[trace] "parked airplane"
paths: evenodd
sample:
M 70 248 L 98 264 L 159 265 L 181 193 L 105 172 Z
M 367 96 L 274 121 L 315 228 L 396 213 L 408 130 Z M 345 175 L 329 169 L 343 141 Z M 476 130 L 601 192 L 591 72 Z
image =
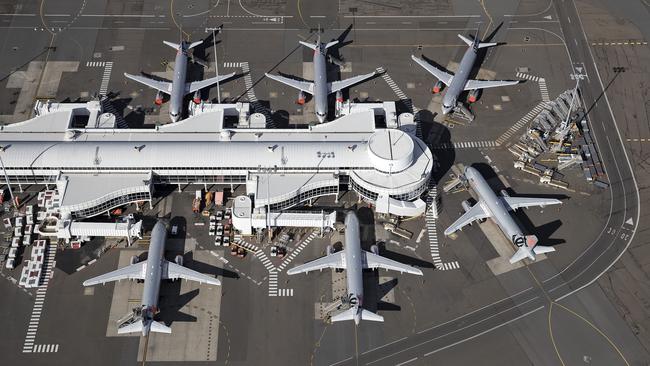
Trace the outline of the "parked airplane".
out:
M 147 261 L 137 262 L 138 258 L 134 256 L 131 260 L 131 265 L 116 270 L 90 279 L 83 282 L 83 286 L 88 286 L 126 279 L 144 280 L 144 286 L 140 308 L 134 308 L 131 322 L 118 328 L 118 334 L 141 332 L 143 336 L 147 336 L 150 332 L 171 333 L 171 328 L 159 322 L 153 320 L 155 315 L 158 311 L 158 299 L 161 279 L 182 279 L 215 285 L 222 284 L 218 279 L 183 267 L 181 255 L 176 256 L 175 263 L 169 262 L 163 258 L 167 233 L 166 226 L 162 221 L 158 221 L 152 231 Z
M 331 317 L 332 322 L 352 320 L 358 325 L 361 320 L 365 320 L 383 322 L 383 317 L 362 308 L 363 304 L 363 287 L 362 270 L 366 268 L 380 268 L 419 275 L 423 273 L 418 269 L 378 255 L 378 247 L 373 245 L 370 252 L 361 249 L 360 240 L 360 231 L 358 218 L 354 212 L 347 212 L 345 219 L 345 239 L 346 243 L 343 251 L 333 252 L 333 247 L 328 247 L 326 256 L 295 267 L 286 272 L 291 275 L 329 268 L 346 269 L 347 285 L 349 296 L 344 300 L 351 305 L 349 309 Z
M 444 232 L 447 236 L 476 221 L 492 218 L 502 231 L 518 249 L 510 259 L 511 264 L 526 258 L 535 259 L 535 254 L 551 252 L 556 251 L 553 247 L 538 245 L 538 238 L 534 235 L 524 235 L 511 216 L 509 212 L 524 207 L 539 206 L 543 207 L 549 205 L 562 204 L 558 199 L 511 197 L 503 189 L 500 197 L 495 194 L 483 177 L 475 168 L 466 167 L 464 174 L 466 181 L 479 197 L 479 202 L 472 206 L 465 200 L 462 204 L 465 213 L 448 228 Z
M 476 60 L 478 51 L 481 48 L 494 46 L 498 43 L 486 43 L 480 42 L 478 31 L 476 37 L 472 40 L 460 34 L 457 35 L 469 46 L 460 63 L 456 76 L 437 68 L 426 61 L 413 55 L 412 54 L 411 58 L 439 80 L 432 88 L 432 93 L 437 94 L 442 90 L 443 84 L 449 87 L 443 99 L 442 113 L 446 115 L 457 108 L 461 109 L 470 119 L 474 119 L 473 115 L 458 99 L 461 93 L 465 91 L 469 91 L 468 98 L 468 103 L 474 103 L 477 99 L 480 89 L 512 85 L 519 83 L 520 81 L 497 80 L 489 81 L 469 79 L 469 75 L 473 67 Z
M 180 44 L 164 41 L 163 43 L 177 50 L 174 67 L 174 73 L 172 82 L 155 80 L 150 78 L 124 73 L 125 77 L 141 83 L 154 89 L 158 90 L 155 101 L 155 105 L 161 105 L 163 101 L 163 93 L 170 95 L 170 101 L 169 114 L 172 121 L 177 122 L 182 116 L 183 100 L 185 96 L 190 93 L 194 93 L 193 100 L 196 104 L 200 103 L 200 90 L 207 87 L 232 77 L 235 73 L 215 77 L 200 81 L 187 82 L 186 77 L 187 71 L 188 51 L 193 48 L 203 43 L 203 40 L 191 43 L 181 40 Z
M 303 105 L 305 102 L 305 93 L 313 95 L 315 104 L 315 112 L 320 123 L 326 122 L 328 108 L 328 95 L 335 92 L 337 93 L 336 98 L 339 102 L 343 100 L 341 89 L 342 90 L 372 77 L 377 74 L 377 72 L 361 75 L 339 81 L 327 82 L 327 65 L 326 61 L 327 53 L 327 49 L 339 43 L 338 39 L 326 44 L 320 42 L 320 35 L 314 44 L 301 41 L 299 43 L 314 50 L 313 62 L 314 72 L 314 82 L 298 80 L 278 75 L 266 73 L 265 75 L 270 78 L 299 90 L 297 104 Z

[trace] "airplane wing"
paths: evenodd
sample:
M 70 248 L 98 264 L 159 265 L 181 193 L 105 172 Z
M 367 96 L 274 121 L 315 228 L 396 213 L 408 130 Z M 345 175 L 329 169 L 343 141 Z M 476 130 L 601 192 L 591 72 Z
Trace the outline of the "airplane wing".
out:
M 333 93 L 340 90 L 344 89 L 361 82 L 374 76 L 377 72 L 373 72 L 367 74 L 355 76 L 341 81 L 336 81 L 329 83 L 329 93 Z
M 490 217 L 490 216 L 481 206 L 481 202 L 480 202 L 471 207 L 471 209 L 464 214 L 459 218 L 450 226 L 445 230 L 444 234 L 449 235 L 461 229 L 465 226 L 475 221 Z
M 434 66 L 422 59 L 412 55 L 412 59 L 446 85 L 448 86 L 451 82 L 453 75 L 442 70 Z
M 363 261 L 364 268 L 369 268 L 373 269 L 380 268 L 390 270 L 398 271 L 402 273 L 406 272 L 412 274 L 421 275 L 423 274 L 421 270 L 381 256 L 367 251 L 363 251 L 364 256 Z
M 539 206 L 544 207 L 544 206 L 560 204 L 562 203 L 560 200 L 554 199 L 539 198 L 513 197 L 501 197 L 506 203 L 509 206 L 510 210 L 515 210 L 519 208 L 524 208 L 528 207 Z
M 207 87 L 217 83 L 218 82 L 222 82 L 234 76 L 235 74 L 234 72 L 232 73 L 218 76 L 203 80 L 199 81 L 190 82 L 186 83 L 186 93 L 192 93 L 196 91 Z
M 265 75 L 270 78 L 304 92 L 311 94 L 313 94 L 314 82 L 301 81 L 277 75 L 266 73 Z
M 520 83 L 520 81 L 516 80 L 495 80 L 489 81 L 477 80 L 469 79 L 466 84 L 464 90 L 470 90 L 490 88 L 513 85 Z
M 133 75 L 124 72 L 124 76 L 130 79 L 165 93 L 170 94 L 171 90 L 172 83 L 163 81 L 154 80 L 143 76 Z
M 165 261 L 166 266 L 167 267 L 163 268 L 162 277 L 164 279 L 169 279 L 173 280 L 178 279 L 182 279 L 189 280 L 201 283 L 206 283 L 212 285 L 221 285 L 221 282 L 217 279 L 211 276 L 200 273 L 185 267 L 169 261 Z
M 124 267 L 108 273 L 89 279 L 83 282 L 83 286 L 89 286 L 127 279 L 131 280 L 136 279 L 143 280 L 145 277 L 146 265 L 147 261 L 143 261 L 138 263 Z
M 317 270 L 320 270 L 330 268 L 346 268 L 346 265 L 344 257 L 344 251 L 338 251 L 340 252 L 333 253 L 309 262 L 302 265 L 297 266 L 288 270 L 286 274 L 292 275 L 300 273 L 305 273 Z

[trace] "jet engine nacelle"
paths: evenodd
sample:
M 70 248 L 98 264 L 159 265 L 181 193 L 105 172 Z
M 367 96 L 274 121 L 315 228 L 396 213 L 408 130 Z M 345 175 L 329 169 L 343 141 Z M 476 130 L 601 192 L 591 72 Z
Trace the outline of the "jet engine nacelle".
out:
M 335 249 L 332 245 L 328 245 L 326 249 L 327 256 L 328 255 L 334 254 L 335 250 Z
M 163 96 L 161 92 L 159 91 L 156 95 L 156 97 L 154 103 L 159 106 L 163 103 Z
M 135 255 L 131 257 L 130 262 L 131 265 L 135 264 L 139 262 L 139 257 Z
M 177 264 L 181 266 L 183 266 L 183 256 L 181 255 L 177 255 L 174 260 L 176 264 Z
M 500 192 L 503 197 L 510 197 L 509 193 L 504 189 L 503 188 Z
M 472 90 L 471 90 L 468 95 L 468 101 L 469 103 L 473 103 L 477 101 L 480 90 L 476 89 Z
M 434 85 L 431 90 L 432 92 L 432 94 L 436 94 L 442 91 L 444 85 L 441 81 L 437 81 Z
M 304 92 L 302 91 L 300 91 L 298 95 L 298 100 L 297 98 L 296 104 L 300 105 L 304 105 L 305 103 L 306 97 Z
M 472 206 L 468 200 L 466 200 L 461 203 L 462 207 L 466 213 L 467 212 L 471 209 Z
M 344 101 L 342 92 L 340 90 L 336 92 L 336 102 L 341 103 L 345 102 Z
M 375 244 L 370 247 L 370 251 L 375 254 L 378 254 L 379 250 L 378 246 Z
M 200 104 L 201 100 L 200 92 L 198 90 L 194 92 L 193 99 L 192 99 L 195 104 Z

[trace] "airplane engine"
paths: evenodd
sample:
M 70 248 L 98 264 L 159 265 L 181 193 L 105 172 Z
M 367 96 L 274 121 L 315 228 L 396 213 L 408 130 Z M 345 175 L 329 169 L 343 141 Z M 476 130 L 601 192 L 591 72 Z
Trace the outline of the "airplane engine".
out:
M 468 101 L 469 103 L 473 103 L 477 101 L 479 94 L 480 91 L 477 89 L 473 89 L 475 90 L 470 91 L 468 95 Z
M 327 255 L 330 255 L 334 253 L 335 252 L 335 248 L 331 245 L 328 245 L 326 249 Z
M 181 267 L 183 264 L 183 256 L 181 255 L 177 255 L 174 260 L 176 264 L 180 265 Z
M 432 94 L 436 94 L 442 91 L 444 85 L 441 81 L 437 81 L 434 85 L 431 90 L 432 92 Z
M 343 103 L 344 102 L 343 95 L 341 91 L 337 91 L 336 94 L 336 102 L 341 103 Z
M 378 246 L 375 244 L 370 247 L 370 251 L 375 254 L 378 254 L 379 250 Z
M 504 189 L 503 188 L 500 192 L 503 197 L 510 197 L 510 196 L 506 190 Z
M 135 264 L 139 262 L 139 257 L 135 255 L 131 257 L 130 262 L 131 265 Z
M 159 106 L 163 103 L 163 96 L 161 92 L 159 91 L 156 95 L 156 97 L 154 103 Z
M 304 92 L 300 91 L 298 95 L 298 100 L 297 98 L 296 104 L 300 105 L 304 105 L 306 97 Z
M 466 213 L 467 212 L 471 209 L 472 206 L 468 200 L 466 200 L 461 203 L 462 207 Z
M 201 100 L 200 92 L 198 90 L 194 92 L 193 99 L 192 99 L 195 104 L 200 104 Z

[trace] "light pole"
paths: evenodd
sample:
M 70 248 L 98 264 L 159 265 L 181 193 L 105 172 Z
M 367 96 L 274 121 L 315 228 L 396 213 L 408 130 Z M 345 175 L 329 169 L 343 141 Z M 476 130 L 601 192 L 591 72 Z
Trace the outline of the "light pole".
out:
M 218 67 L 218 61 L 217 56 L 216 43 L 215 30 L 217 30 L 219 34 L 222 28 L 224 26 L 222 25 L 216 28 L 212 28 L 213 44 L 214 53 L 215 59 L 215 71 L 217 78 L 217 103 L 221 103 L 220 94 L 220 83 L 218 78 L 219 74 Z

